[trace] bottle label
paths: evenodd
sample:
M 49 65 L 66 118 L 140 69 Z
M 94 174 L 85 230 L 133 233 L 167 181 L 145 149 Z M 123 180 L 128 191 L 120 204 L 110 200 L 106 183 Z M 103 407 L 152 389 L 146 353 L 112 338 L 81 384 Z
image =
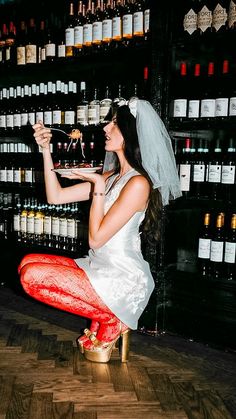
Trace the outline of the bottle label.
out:
M 13 168 L 9 168 L 11 169 L 7 169 L 6 174 L 7 180 L 6 178 L 7 182 L 13 182 L 13 175 L 14 173 Z
M 13 128 L 14 124 L 13 119 L 13 113 L 12 115 L 8 114 L 6 117 L 6 126 L 10 128 Z
M 58 45 L 58 57 L 60 58 L 64 58 L 66 55 L 65 49 L 65 45 L 63 43 L 62 45 Z
M 42 47 L 40 51 L 40 62 L 42 62 L 46 60 L 46 48 L 44 47 Z
M 44 122 L 47 126 L 47 124 L 50 125 L 52 124 L 52 111 L 45 111 L 44 114 Z
M 144 34 L 144 15 L 142 11 L 138 11 L 133 14 L 133 35 L 136 36 L 143 36 Z
M 96 21 L 98 22 L 94 22 L 92 26 L 92 42 L 96 44 L 100 44 L 102 40 L 102 22 Z
M 17 65 L 25 65 L 26 63 L 26 51 L 25 47 L 21 46 L 19 47 L 17 47 Z
M 144 31 L 145 33 L 149 32 L 150 26 L 150 9 L 146 9 L 144 12 Z
M 77 106 L 77 123 L 78 123 L 82 125 L 88 125 L 88 105 L 84 106 L 80 105 L 82 106 Z
M 222 184 L 234 184 L 235 182 L 235 166 L 227 165 L 223 165 L 222 168 L 222 176 L 221 180 Z
M 57 110 L 53 111 L 53 122 L 51 123 L 55 124 L 59 124 L 60 126 L 61 122 L 61 112 L 60 110 Z
M 229 107 L 229 116 L 236 116 L 236 97 L 232 97 L 230 98 Z
M 224 260 L 226 263 L 230 263 L 234 264 L 235 262 L 236 247 L 236 243 L 226 241 L 225 244 L 225 249 Z
M 192 35 L 197 29 L 197 15 L 194 11 L 193 9 L 190 9 L 186 15 L 184 17 L 183 28 L 184 26 L 184 31 L 188 32 L 189 35 Z
M 112 38 L 112 19 L 104 19 L 102 23 L 102 40 L 105 42 L 109 42 Z
M 228 116 L 228 111 L 229 99 L 227 98 L 217 98 L 215 102 L 215 116 L 218 117 L 224 117 Z
M 199 100 L 190 100 L 189 102 L 188 113 L 188 117 L 191 118 L 199 118 L 200 102 Z
M 44 227 L 43 225 L 44 230 L 44 234 L 50 235 L 52 231 L 52 227 L 51 216 L 47 216 L 47 214 L 44 219 Z
M 83 27 L 83 44 L 86 46 L 91 46 L 92 42 L 92 24 L 85 24 Z
M 201 102 L 201 108 L 200 115 L 202 118 L 209 117 L 215 117 L 215 99 L 203 99 Z
M 204 182 L 205 180 L 205 166 L 202 164 L 194 164 L 193 173 L 193 182 Z
M 28 122 L 28 113 L 21 113 L 21 126 L 26 126 Z
M 14 127 L 21 127 L 21 115 L 19 114 L 14 114 L 13 117 L 13 121 Z
M 0 49 L 0 63 L 2 63 L 3 59 L 2 49 L 1 51 Z
M 36 123 L 35 112 L 30 112 L 28 115 L 28 120 L 31 125 L 34 125 Z
M 180 181 L 180 185 L 181 191 L 189 191 L 190 189 L 190 179 L 191 165 L 189 164 L 180 164 L 180 175 L 179 173 Z
M 33 169 L 25 169 L 25 182 L 29 183 L 33 183 Z
M 199 239 L 198 254 L 198 258 L 205 259 L 209 259 L 210 257 L 211 239 L 207 239 L 201 238 Z
M 209 164 L 208 173 L 208 182 L 213 183 L 220 183 L 221 181 L 221 171 L 222 167 L 221 165 L 217 165 Z
M 52 234 L 57 236 L 58 234 L 59 236 L 59 218 L 57 217 L 52 217 Z
M 0 128 L 6 128 L 6 115 L 0 115 Z
M 6 182 L 7 180 L 7 172 L 6 168 L 2 169 L 0 171 L 0 182 Z
M 121 18 L 119 17 L 114 17 L 112 20 L 112 38 L 115 40 L 120 40 L 121 38 Z
M 187 99 L 176 99 L 174 100 L 173 113 L 173 117 L 186 117 L 187 113 Z
M 132 14 L 124 14 L 122 18 L 122 25 L 123 37 L 126 38 L 132 38 L 133 32 L 133 18 Z
M 26 214 L 22 214 L 24 215 L 20 215 L 20 230 L 22 233 L 26 233 L 27 231 L 27 218 Z
M 74 29 L 74 46 L 77 47 L 81 48 L 83 45 L 83 26 L 76 26 Z
M 88 123 L 91 124 L 98 124 L 100 120 L 100 106 L 98 105 L 90 105 L 88 108 Z
M 76 124 L 75 123 L 75 111 L 65 111 L 65 124 L 72 125 Z
M 209 28 L 211 28 L 212 22 L 212 12 L 206 7 L 208 6 L 203 6 L 201 10 L 198 12 L 197 19 L 197 27 L 203 32 L 204 32 Z
M 34 233 L 38 235 L 39 235 L 43 234 L 43 230 L 44 218 L 42 217 L 38 217 L 36 216 L 34 220 Z
M 37 63 L 37 46 L 35 45 L 26 45 L 26 64 L 33 64 Z
M 234 1 L 232 0 L 231 0 L 229 5 L 228 16 L 228 24 L 229 28 L 233 27 L 233 26 L 236 22 L 236 5 Z
M 20 232 L 20 216 L 19 214 L 15 214 L 13 218 L 13 228 L 15 232 Z
M 59 221 L 59 235 L 63 237 L 67 237 L 67 219 L 65 218 L 60 218 Z
M 27 225 L 26 230 L 27 228 L 27 233 L 33 234 L 35 232 L 34 229 L 34 217 L 33 215 L 28 217 L 27 218 Z
M 106 103 L 102 104 L 100 106 L 100 122 L 103 122 L 104 118 L 105 118 L 109 111 L 110 107 L 111 104 L 109 103 L 106 104 Z
M 17 183 L 21 183 L 21 170 L 22 169 L 18 168 L 14 170 L 13 178 L 13 182 Z
M 211 261 L 216 262 L 222 262 L 223 260 L 223 254 L 224 242 L 222 241 L 216 241 L 212 240 L 211 242 L 210 259 Z
M 68 219 L 67 222 L 67 236 L 70 238 L 76 238 L 76 224 L 75 219 Z
M 65 45 L 68 46 L 74 46 L 74 28 L 66 28 L 65 33 Z
M 43 123 L 44 119 L 44 112 L 42 111 L 37 111 L 36 114 L 36 120 L 38 121 L 42 121 Z
M 45 45 L 46 57 L 55 57 L 56 55 L 56 45 L 53 43 L 49 43 L 51 44 L 47 44 Z
M 217 31 L 223 26 L 226 24 L 227 19 L 227 15 L 226 8 L 224 8 L 218 3 L 214 10 L 213 9 L 212 22 L 212 27 Z

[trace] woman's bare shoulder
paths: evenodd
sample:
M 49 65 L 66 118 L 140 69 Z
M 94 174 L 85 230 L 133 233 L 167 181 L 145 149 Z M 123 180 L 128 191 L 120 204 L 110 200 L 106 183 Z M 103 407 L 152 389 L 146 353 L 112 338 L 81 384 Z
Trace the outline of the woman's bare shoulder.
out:
M 126 185 L 127 187 L 127 189 L 132 189 L 133 191 L 140 192 L 145 192 L 150 191 L 150 184 L 146 177 L 142 175 L 133 175 L 129 180 Z

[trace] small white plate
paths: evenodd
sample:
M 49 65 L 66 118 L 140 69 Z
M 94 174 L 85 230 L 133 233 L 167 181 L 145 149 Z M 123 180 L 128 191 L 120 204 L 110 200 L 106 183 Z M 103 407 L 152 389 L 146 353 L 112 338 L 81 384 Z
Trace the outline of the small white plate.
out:
M 78 170 L 82 173 L 95 173 L 97 171 L 103 169 L 99 166 L 97 167 L 91 167 L 75 168 L 71 168 L 59 169 L 61 168 L 55 169 L 53 169 L 51 170 L 61 175 L 74 175 L 73 170 Z

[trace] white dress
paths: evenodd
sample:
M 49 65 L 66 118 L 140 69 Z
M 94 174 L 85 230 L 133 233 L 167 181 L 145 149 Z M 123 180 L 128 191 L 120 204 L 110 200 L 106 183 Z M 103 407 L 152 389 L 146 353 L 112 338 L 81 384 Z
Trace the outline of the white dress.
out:
M 86 273 L 92 285 L 100 297 L 113 313 L 124 323 L 131 329 L 137 329 L 138 320 L 147 304 L 154 287 L 154 281 L 148 264 L 144 259 L 141 252 L 141 248 L 139 227 L 145 216 L 145 210 L 134 214 L 130 220 L 107 242 L 103 246 L 98 249 L 90 249 L 88 255 L 83 258 L 75 259 L 75 261 Z M 117 198 L 122 188 L 132 176 L 140 174 L 132 168 L 112 186 L 117 174 L 110 177 L 106 185 L 105 206 L 105 214 Z

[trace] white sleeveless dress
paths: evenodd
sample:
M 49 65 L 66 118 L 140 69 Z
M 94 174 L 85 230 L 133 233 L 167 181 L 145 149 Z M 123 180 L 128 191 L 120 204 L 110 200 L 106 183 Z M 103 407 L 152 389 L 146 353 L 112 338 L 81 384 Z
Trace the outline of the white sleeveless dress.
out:
M 98 249 L 90 249 L 88 255 L 83 258 L 75 259 L 76 264 L 85 271 L 92 285 L 100 297 L 113 313 L 124 323 L 131 329 L 137 329 L 138 320 L 147 304 L 154 287 L 154 281 L 148 264 L 144 259 L 141 252 L 141 248 L 139 227 L 145 216 L 145 211 L 135 213 L 131 219 L 107 242 L 103 246 Z M 140 174 L 132 168 L 112 186 L 117 174 L 110 177 L 106 185 L 105 206 L 105 214 L 118 197 L 121 190 L 127 182 L 133 176 Z

